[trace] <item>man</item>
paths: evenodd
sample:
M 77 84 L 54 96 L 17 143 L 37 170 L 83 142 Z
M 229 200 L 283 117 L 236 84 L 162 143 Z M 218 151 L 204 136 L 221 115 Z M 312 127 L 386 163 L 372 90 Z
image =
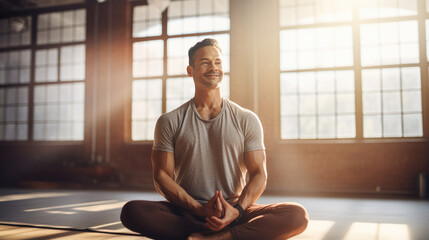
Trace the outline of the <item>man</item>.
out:
M 301 206 L 294 203 L 285 203 L 266 205 L 253 204 L 265 189 L 267 180 L 265 150 L 261 123 L 255 114 L 221 97 L 220 84 L 223 78 L 221 50 L 215 39 L 205 39 L 189 49 L 189 65 L 187 69 L 188 75 L 193 78 L 195 86 L 195 97 L 172 112 L 162 115 L 156 123 L 152 157 L 155 189 L 168 200 L 163 202 L 135 201 L 128 202 L 122 209 L 121 220 L 124 226 L 145 236 L 156 239 L 241 239 L 245 240 L 286 239 L 305 231 L 308 221 L 307 211 Z M 246 171 L 249 177 L 246 183 Z

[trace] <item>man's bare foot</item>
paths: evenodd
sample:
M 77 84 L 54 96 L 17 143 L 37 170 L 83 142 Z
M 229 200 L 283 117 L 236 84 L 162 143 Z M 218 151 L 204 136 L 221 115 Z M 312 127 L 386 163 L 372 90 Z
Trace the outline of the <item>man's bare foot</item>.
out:
M 195 233 L 190 235 L 187 239 L 188 240 L 231 240 L 232 238 L 232 234 L 229 232 L 231 231 L 224 231 L 217 233 L 208 235 L 204 235 L 200 233 Z

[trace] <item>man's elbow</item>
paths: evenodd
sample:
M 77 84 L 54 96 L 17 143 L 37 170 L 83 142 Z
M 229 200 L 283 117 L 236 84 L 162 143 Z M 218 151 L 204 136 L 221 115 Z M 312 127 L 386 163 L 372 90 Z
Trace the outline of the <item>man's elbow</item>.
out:
M 163 174 L 158 173 L 154 173 L 153 178 L 153 183 L 156 191 L 162 195 L 163 195 L 162 186 L 162 177 L 161 175 Z
M 153 180 L 154 187 L 156 191 L 156 192 L 165 197 L 165 194 L 162 187 L 162 183 L 161 185 L 160 183 L 157 179 L 157 178 L 154 177 Z
M 265 191 L 267 184 L 267 179 L 268 181 L 266 173 L 263 177 L 263 183 L 262 190 Z

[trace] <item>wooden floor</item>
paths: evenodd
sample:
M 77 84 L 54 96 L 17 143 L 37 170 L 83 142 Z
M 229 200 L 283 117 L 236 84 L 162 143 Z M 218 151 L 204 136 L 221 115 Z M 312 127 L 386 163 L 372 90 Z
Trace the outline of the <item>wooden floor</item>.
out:
M 10 240 L 47 239 L 147 239 L 129 231 L 120 223 L 119 218 L 120 209 L 127 201 L 136 199 L 155 200 L 164 200 L 158 194 L 149 192 L 93 191 L 4 189 L 3 189 L 0 189 L 0 239 Z M 280 202 L 299 202 L 307 208 L 311 218 L 307 231 L 293 239 L 301 240 L 429 240 L 429 201 L 414 199 L 336 198 L 320 197 L 269 196 L 265 195 L 257 201 L 262 204 Z
M 85 232 L 65 230 L 48 229 L 29 227 L 20 227 L 14 226 L 0 225 L 0 239 L 6 239 L 15 240 L 20 239 L 24 240 L 31 239 L 58 239 L 65 240 L 86 239 L 103 240 L 107 239 L 112 240 L 128 239 L 132 240 L 137 239 L 149 239 L 139 236 L 128 236 L 111 234 L 107 233 L 91 232 Z

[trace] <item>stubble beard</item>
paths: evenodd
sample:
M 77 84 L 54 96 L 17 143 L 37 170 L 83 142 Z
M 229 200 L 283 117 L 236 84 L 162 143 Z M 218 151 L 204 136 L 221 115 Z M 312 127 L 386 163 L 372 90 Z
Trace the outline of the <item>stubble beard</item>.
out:
M 208 78 L 204 77 L 201 82 L 206 88 L 212 89 L 219 88 L 221 83 L 223 79 L 223 76 L 221 75 L 217 76 L 219 77 L 212 78 Z

